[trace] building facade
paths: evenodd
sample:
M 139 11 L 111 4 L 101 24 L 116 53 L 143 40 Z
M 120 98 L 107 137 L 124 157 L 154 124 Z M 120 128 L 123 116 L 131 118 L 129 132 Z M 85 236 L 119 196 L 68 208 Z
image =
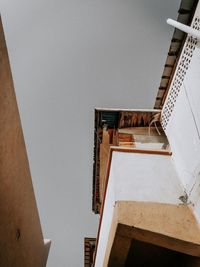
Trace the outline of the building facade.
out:
M 24 139 L 18 110 L 8 55 L 3 29 L 1 20 L 0 23 L 0 185 L 0 267 L 42 267 L 46 266 L 47 259 L 50 247 L 51 241 L 43 238 L 42 231 L 37 206 L 33 188 L 29 166 Z
M 200 48 L 199 44 L 200 40 L 175 28 L 155 104 L 155 109 L 149 110 L 115 110 L 95 109 L 95 129 L 93 187 L 93 211 L 100 214 L 100 220 L 94 256 L 93 267 L 152 266 L 200 266 L 200 190 L 200 110 L 199 106 L 200 96 Z M 179 12 L 178 21 L 190 25 L 193 29 L 200 30 L 200 4 L 196 1 L 186 1 L 182 0 Z

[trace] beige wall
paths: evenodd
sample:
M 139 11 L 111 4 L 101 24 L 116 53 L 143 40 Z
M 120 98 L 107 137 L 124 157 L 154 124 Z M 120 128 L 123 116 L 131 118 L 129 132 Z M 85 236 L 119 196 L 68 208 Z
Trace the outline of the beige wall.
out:
M 5 42 L 1 22 L 0 23 L 0 267 L 44 267 L 46 259 L 42 232 L 32 184 L 27 156 L 23 136 L 16 100 L 13 85 Z

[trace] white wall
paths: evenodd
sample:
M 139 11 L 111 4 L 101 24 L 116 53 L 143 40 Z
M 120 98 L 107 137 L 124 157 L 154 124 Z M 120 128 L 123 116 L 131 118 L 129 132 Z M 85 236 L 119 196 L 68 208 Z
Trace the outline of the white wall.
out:
M 104 262 L 104 257 L 105 257 L 108 240 L 113 218 L 115 203 L 116 198 L 115 185 L 115 177 L 112 175 L 110 175 L 105 198 L 104 210 L 103 213 L 102 220 L 99 237 L 97 253 L 96 254 L 96 258 L 95 267 L 102 267 Z M 112 160 L 110 169 L 110 173 L 114 172 L 113 171 L 113 160 Z
M 167 137 L 168 137 L 172 152 L 175 165 L 176 165 L 179 176 L 187 192 L 191 190 L 195 181 L 195 174 L 199 165 L 200 161 L 200 144 L 198 135 L 191 110 L 186 95 L 184 87 L 185 83 L 181 88 L 181 90 L 176 102 L 176 104 L 166 130 Z
M 182 203 L 179 197 L 184 195 L 184 190 L 177 175 L 174 165 L 170 156 L 157 155 L 133 153 L 113 152 L 111 166 L 108 183 L 108 189 L 106 195 L 105 203 L 100 234 L 95 267 L 102 267 L 106 251 L 106 245 L 108 240 L 113 214 L 114 207 L 116 201 L 139 201 L 159 203 L 176 204 Z
M 173 111 L 166 129 L 166 132 L 173 154 L 174 163 L 177 169 L 178 174 L 188 196 L 188 201 L 193 207 L 198 220 L 200 221 L 200 104 L 200 63 L 200 42 L 199 39 L 192 56 L 190 64 L 185 76 L 177 98 L 175 104 Z M 200 16 L 200 5 L 198 5 L 195 16 Z M 171 86 L 168 96 L 169 98 L 173 87 Z M 165 110 L 165 106 L 163 107 L 163 114 Z M 177 68 L 178 69 L 181 59 L 181 57 Z
M 168 203 L 175 204 L 180 203 L 179 197 L 183 194 L 183 187 L 181 186 L 176 172 L 170 156 L 166 156 L 134 153 L 121 153 L 117 152 L 113 154 L 112 172 L 111 172 L 110 176 L 114 175 L 115 179 L 115 194 L 116 200 L 128 200 L 141 201 L 161 203 Z
M 9 52 L 15 85 L 26 141 L 34 185 L 44 232 L 44 236 L 53 239 L 48 263 L 48 267 L 76 267 L 83 266 L 83 236 L 95 236 L 98 220 L 91 212 L 92 183 L 93 135 L 94 107 L 143 108 L 152 108 L 154 103 L 173 30 L 164 21 L 169 17 L 176 18 L 180 0 L 45 0 L 0 0 L 0 6 Z

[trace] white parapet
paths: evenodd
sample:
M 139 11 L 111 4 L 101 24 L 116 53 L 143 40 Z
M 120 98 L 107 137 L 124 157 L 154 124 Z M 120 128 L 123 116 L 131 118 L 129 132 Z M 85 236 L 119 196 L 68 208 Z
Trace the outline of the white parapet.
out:
M 108 243 L 110 231 L 111 229 L 115 206 L 117 201 L 139 201 L 148 203 L 160 203 L 176 205 L 182 203 L 182 198 L 184 195 L 184 190 L 179 179 L 170 155 L 151 154 L 139 153 L 129 153 L 113 151 L 112 157 L 104 206 L 101 225 L 96 256 L 95 267 L 100 267 L 104 266 L 104 261 L 106 253 L 106 246 Z
M 49 239 L 44 239 L 44 246 L 45 250 L 44 255 L 44 261 L 42 262 L 44 262 L 43 266 L 45 267 L 46 266 L 48 257 L 51 244 L 51 240 Z
M 199 39 L 200 37 L 200 31 L 175 21 L 168 19 L 167 23 L 189 34 L 190 36 L 186 40 L 176 68 L 162 112 L 161 118 L 162 122 L 165 122 L 165 132 L 169 141 L 172 153 L 172 157 L 179 177 L 183 186 L 184 186 L 188 201 L 192 208 L 199 223 L 200 221 L 200 140 L 200 110 L 199 106 L 200 100 L 200 92 L 199 88 L 200 84 L 200 51 L 199 40 L 194 40 L 190 35 Z M 195 21 L 198 22 L 197 26 L 200 26 L 199 18 L 200 12 L 200 4 L 198 6 L 191 25 L 195 25 Z

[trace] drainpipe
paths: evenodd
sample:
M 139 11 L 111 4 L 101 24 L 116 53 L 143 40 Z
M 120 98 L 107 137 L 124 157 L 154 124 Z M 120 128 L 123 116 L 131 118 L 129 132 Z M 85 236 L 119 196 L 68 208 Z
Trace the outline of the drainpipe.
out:
M 169 18 L 168 20 L 167 18 L 167 24 L 168 24 L 188 34 L 194 36 L 192 37 L 197 37 L 195 38 L 200 39 L 200 31 L 197 30 L 191 27 L 181 23 Z

